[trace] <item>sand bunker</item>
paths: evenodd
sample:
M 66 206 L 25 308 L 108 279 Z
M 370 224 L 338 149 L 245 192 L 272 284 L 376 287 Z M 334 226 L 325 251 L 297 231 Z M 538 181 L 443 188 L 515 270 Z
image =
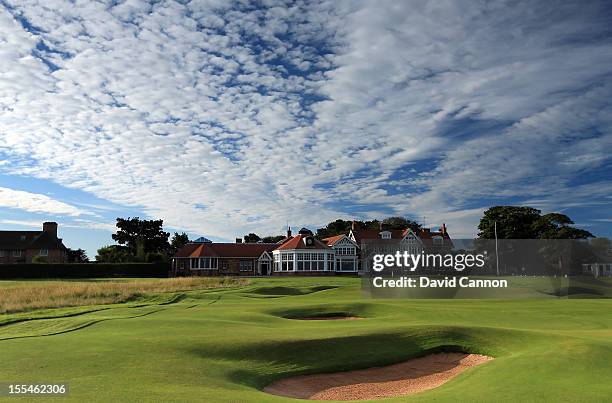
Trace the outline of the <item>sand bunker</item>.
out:
M 395 365 L 329 374 L 322 374 L 299 376 L 278 381 L 266 387 L 264 391 L 268 393 L 287 397 L 317 400 L 365 400 L 408 395 L 435 388 L 447 382 L 469 368 L 482 364 L 493 358 L 481 355 L 460 353 L 439 353 L 409 360 Z

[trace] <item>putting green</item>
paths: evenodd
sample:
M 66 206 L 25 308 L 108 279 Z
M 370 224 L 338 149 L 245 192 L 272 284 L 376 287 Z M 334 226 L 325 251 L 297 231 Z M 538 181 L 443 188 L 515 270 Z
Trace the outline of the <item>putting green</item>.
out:
M 68 401 L 282 402 L 291 400 L 260 391 L 272 381 L 295 375 L 334 372 L 391 364 L 435 351 L 460 351 L 490 355 L 497 359 L 467 371 L 439 388 L 411 396 L 384 400 L 389 402 L 458 401 L 607 401 L 612 395 L 612 383 L 607 381 L 612 365 L 612 299 L 443 300 L 367 299 L 363 297 L 358 278 L 285 278 L 256 279 L 246 288 L 184 292 L 180 297 L 164 297 L 145 303 L 49 310 L 37 313 L 5 315 L 0 321 L 0 369 L 0 383 L 69 383 Z M 363 320 L 293 320 L 313 316 L 357 316 Z M 23 400 L 12 397 L 3 400 L 18 401 Z

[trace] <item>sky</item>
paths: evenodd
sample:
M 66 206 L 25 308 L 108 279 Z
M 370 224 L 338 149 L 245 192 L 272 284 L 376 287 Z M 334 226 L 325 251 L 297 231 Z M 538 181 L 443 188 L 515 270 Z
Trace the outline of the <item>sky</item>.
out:
M 55 220 L 67 247 L 85 249 L 92 258 L 97 248 L 110 243 L 116 217 L 162 218 L 166 229 L 226 242 L 250 232 L 266 235 L 283 233 L 286 226 L 316 228 L 336 219 L 369 219 L 401 214 L 435 229 L 445 222 L 452 237 L 474 237 L 482 211 L 493 205 L 525 205 L 569 215 L 578 225 L 598 236 L 612 236 L 612 6 L 605 2 L 403 1 L 112 1 L 0 0 L 0 229 L 40 229 L 42 221 Z

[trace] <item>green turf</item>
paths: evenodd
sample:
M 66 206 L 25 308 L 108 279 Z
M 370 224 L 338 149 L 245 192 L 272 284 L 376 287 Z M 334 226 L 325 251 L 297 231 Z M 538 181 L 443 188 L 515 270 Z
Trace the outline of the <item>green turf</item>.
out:
M 609 380 L 612 363 L 612 299 L 437 300 L 367 299 L 362 293 L 358 278 L 321 278 L 257 279 L 249 286 L 234 289 L 185 292 L 179 298 L 163 296 L 136 304 L 85 307 L 29 313 L 29 317 L 5 315 L 0 321 L 0 364 L 0 382 L 67 382 L 70 386 L 70 396 L 52 401 L 122 401 L 281 402 L 291 400 L 265 394 L 260 389 L 273 380 L 297 374 L 321 373 L 383 365 L 439 350 L 458 350 L 493 355 L 495 360 L 466 372 L 439 388 L 412 396 L 386 400 L 390 402 L 461 401 L 607 401 L 612 395 L 612 384 Z M 301 321 L 300 316 L 360 316 L 363 320 L 341 321 Z M 10 397 L 4 401 L 22 401 L 27 399 Z

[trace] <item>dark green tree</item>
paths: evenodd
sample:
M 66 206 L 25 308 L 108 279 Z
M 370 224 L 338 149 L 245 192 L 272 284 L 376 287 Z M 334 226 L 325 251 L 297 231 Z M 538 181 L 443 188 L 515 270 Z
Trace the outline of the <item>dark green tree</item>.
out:
M 261 237 L 254 233 L 249 233 L 249 234 L 244 236 L 244 242 L 247 243 L 257 243 L 257 242 L 261 241 Z
M 122 218 L 117 218 L 117 232 L 111 236 L 114 240 L 121 245 L 125 245 L 133 255 L 143 258 L 148 253 L 164 252 L 168 251 L 169 247 L 168 239 L 170 234 L 163 231 L 163 220 L 142 220 L 138 217 L 124 219 Z
M 594 236 L 588 231 L 573 227 L 574 222 L 566 215 L 558 213 L 550 213 L 544 215 L 534 223 L 534 233 L 541 239 L 586 239 Z
M 131 262 L 134 260 L 134 256 L 127 247 L 118 245 L 110 245 L 98 249 L 96 257 L 96 262 L 107 263 L 122 263 Z
M 531 207 L 513 206 L 494 206 L 485 211 L 478 226 L 479 231 L 478 237 L 484 239 L 495 239 L 495 222 L 497 225 L 497 237 L 500 239 L 580 239 L 594 237 L 590 232 L 573 227 L 573 222 L 568 216 L 558 213 L 552 213 L 541 215 L 540 210 Z
M 85 250 L 81 249 L 75 249 L 77 250 L 70 249 L 68 248 L 66 254 L 67 252 L 67 258 L 69 263 L 84 263 L 89 262 L 89 259 L 87 255 Z
M 398 216 L 393 217 L 388 217 L 382 220 L 382 224 L 385 229 L 394 230 L 402 230 L 407 228 L 411 228 L 416 234 L 421 229 L 421 225 L 414 221 Z
M 175 232 L 171 239 L 170 244 L 170 254 L 173 255 L 177 251 L 188 243 L 189 243 L 189 239 L 188 235 L 184 232 L 181 233 Z
M 262 242 L 265 243 L 276 243 L 285 238 L 285 236 L 283 235 L 277 235 L 275 236 L 266 236 L 262 238 Z
M 350 230 L 352 225 L 352 221 L 338 219 L 328 224 L 323 228 L 317 229 L 316 234 L 316 238 L 322 239 L 337 235 L 346 233 Z

